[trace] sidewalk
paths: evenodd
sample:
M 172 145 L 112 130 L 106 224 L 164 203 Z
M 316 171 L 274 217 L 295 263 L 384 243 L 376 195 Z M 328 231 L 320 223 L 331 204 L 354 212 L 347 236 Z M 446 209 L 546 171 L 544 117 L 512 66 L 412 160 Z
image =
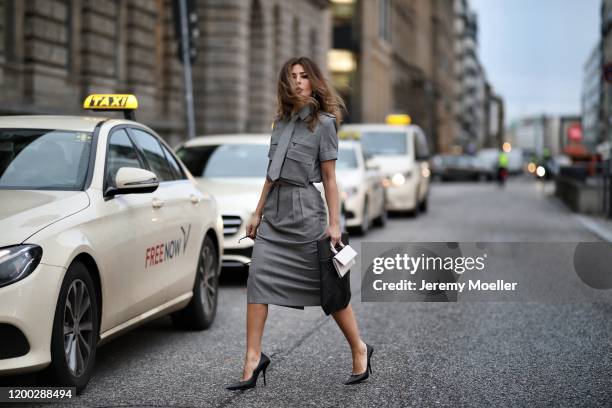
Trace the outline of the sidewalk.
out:
M 600 238 L 605 241 L 612 242 L 612 219 L 605 218 L 604 216 L 599 216 L 583 214 L 575 214 L 574 217 L 578 223 L 579 223 L 588 230 Z
M 606 218 L 603 214 L 601 215 L 588 214 L 572 212 L 574 219 L 583 227 L 601 239 L 608 242 L 612 242 L 612 219 Z M 546 194 L 558 205 L 569 211 L 573 211 L 560 198 L 555 195 L 555 188 L 553 183 L 547 183 L 542 186 L 542 191 Z

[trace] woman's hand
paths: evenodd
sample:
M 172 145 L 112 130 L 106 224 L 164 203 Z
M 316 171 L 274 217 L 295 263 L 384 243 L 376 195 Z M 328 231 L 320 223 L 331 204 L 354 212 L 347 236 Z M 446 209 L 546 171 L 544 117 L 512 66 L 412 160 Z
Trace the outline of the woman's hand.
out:
M 326 230 L 326 235 L 330 237 L 331 242 L 332 246 L 336 247 L 336 244 L 340 241 L 341 237 L 341 233 L 340 228 L 338 225 L 329 225 Z
M 246 227 L 246 235 L 250 237 L 251 239 L 255 239 L 258 227 L 261 221 L 261 214 L 254 213 L 251 217 Z

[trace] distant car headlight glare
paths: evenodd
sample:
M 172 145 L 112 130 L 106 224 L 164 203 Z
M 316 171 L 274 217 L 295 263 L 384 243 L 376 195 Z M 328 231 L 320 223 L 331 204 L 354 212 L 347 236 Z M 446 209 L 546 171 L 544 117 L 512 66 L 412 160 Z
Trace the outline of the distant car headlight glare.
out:
M 43 252 L 41 247 L 34 245 L 18 245 L 15 246 L 0 248 L 0 287 L 6 286 L 18 281 L 26 277 L 34 271 L 40 262 Z
M 393 175 L 391 179 L 391 183 L 395 186 L 399 186 L 403 185 L 406 181 L 406 177 L 403 175 L 405 174 L 397 173 Z

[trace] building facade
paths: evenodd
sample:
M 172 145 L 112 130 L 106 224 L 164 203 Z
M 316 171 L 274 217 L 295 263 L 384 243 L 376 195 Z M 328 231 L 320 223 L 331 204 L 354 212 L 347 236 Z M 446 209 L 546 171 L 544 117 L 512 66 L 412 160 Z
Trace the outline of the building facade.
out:
M 450 153 L 457 130 L 457 124 L 454 110 L 455 90 L 456 79 L 454 75 L 454 65 L 456 60 L 454 56 L 455 37 L 454 24 L 454 7 L 453 0 L 433 0 L 433 17 L 432 22 L 433 38 L 432 42 L 433 64 L 432 68 L 434 92 L 436 104 L 435 110 L 436 124 L 434 138 L 438 152 Z
M 601 44 L 598 43 L 589 56 L 584 66 L 583 77 L 583 83 L 581 101 L 582 120 L 584 144 L 590 152 L 595 152 L 598 144 L 604 141 L 601 123 L 602 93 L 603 85 L 602 68 Z
M 478 27 L 477 16 L 470 8 L 467 0 L 454 0 L 455 14 L 455 62 L 456 92 L 455 114 L 458 125 L 455 141 L 457 150 L 464 151 L 470 153 L 483 146 L 485 135 L 485 115 L 484 108 L 485 102 L 486 75 L 478 57 Z
M 141 105 L 136 115 L 138 120 L 152 127 L 173 144 L 185 138 L 185 109 L 182 65 L 177 58 L 177 43 L 174 33 L 171 0 L 0 0 L 0 114 L 85 114 L 81 108 L 84 97 L 90 93 L 135 93 Z M 276 81 L 281 64 L 291 56 L 302 55 L 311 57 L 325 70 L 330 33 L 328 0 L 196 0 L 199 22 L 198 55 L 193 67 L 196 126 L 198 134 L 250 132 L 264 132 L 268 130 L 275 111 Z
M 333 32 L 333 41 L 328 63 L 334 85 L 344 99 L 348 109 L 346 122 L 383 122 L 386 115 L 391 112 L 393 100 L 392 75 L 391 20 L 391 0 L 332 0 Z
M 335 0 L 332 7 L 334 32 L 329 64 L 334 83 L 346 100 L 349 111 L 348 122 L 383 122 L 389 113 L 405 113 L 410 115 L 414 123 L 422 127 L 429 137 L 433 149 L 437 151 L 447 151 L 455 134 L 455 118 L 453 110 L 455 86 L 453 70 L 454 57 L 453 0 Z
M 485 138 L 481 147 L 488 148 L 501 148 L 505 140 L 505 108 L 503 100 L 500 96 L 496 94 L 492 86 L 487 83 L 485 87 L 485 91 L 484 120 Z
M 610 150 L 610 146 L 612 146 L 612 85 L 606 81 L 602 83 L 601 98 L 601 115 L 600 119 L 602 139 L 609 143 L 607 147 L 601 151 L 606 159 L 611 159 Z M 601 7 L 601 57 L 602 67 L 612 62 L 612 0 L 602 0 Z
M 436 138 L 436 104 L 434 83 L 433 20 L 433 7 L 434 3 L 429 0 L 398 0 L 393 2 L 392 40 L 393 50 L 393 106 L 396 111 L 410 114 L 413 123 L 419 125 L 433 142 Z

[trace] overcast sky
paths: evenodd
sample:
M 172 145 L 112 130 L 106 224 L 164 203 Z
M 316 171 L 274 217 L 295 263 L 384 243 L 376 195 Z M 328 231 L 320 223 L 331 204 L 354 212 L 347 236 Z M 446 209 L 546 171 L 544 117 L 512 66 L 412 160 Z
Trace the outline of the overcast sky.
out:
M 600 0 L 469 0 L 472 9 L 478 13 L 479 35 L 479 55 L 489 81 L 504 100 L 506 105 L 506 123 L 523 116 L 546 113 L 557 114 L 580 114 L 580 101 L 584 64 L 600 38 Z

